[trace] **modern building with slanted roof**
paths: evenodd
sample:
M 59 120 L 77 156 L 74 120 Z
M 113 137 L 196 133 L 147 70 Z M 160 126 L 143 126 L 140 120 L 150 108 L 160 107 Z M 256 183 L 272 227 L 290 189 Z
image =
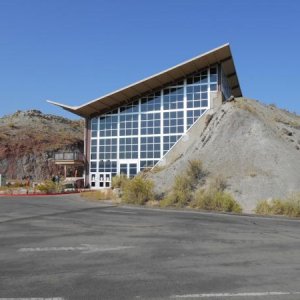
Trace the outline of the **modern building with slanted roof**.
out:
M 156 165 L 172 149 L 179 139 L 186 135 L 194 124 L 210 110 L 220 105 L 231 96 L 240 97 L 242 94 L 229 43 L 191 59 L 166 70 L 99 98 L 77 107 L 64 105 L 53 101 L 49 102 L 86 119 L 85 136 L 85 155 L 87 163 L 85 173 L 85 183 L 96 189 L 111 186 L 111 178 L 117 174 L 125 174 L 129 177 L 133 177 L 139 172 Z

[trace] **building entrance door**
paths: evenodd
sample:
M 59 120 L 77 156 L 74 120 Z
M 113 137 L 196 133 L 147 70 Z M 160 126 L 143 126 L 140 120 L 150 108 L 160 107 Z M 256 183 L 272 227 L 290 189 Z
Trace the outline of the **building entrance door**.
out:
M 124 174 L 125 175 L 129 178 L 130 178 L 134 177 L 137 173 L 137 161 L 127 161 L 125 162 L 121 162 L 120 165 L 120 174 Z
M 92 189 L 98 188 L 97 187 L 98 178 L 97 173 L 91 173 L 90 185 Z
M 102 172 L 104 173 L 99 173 L 99 187 L 102 188 L 107 188 L 111 187 L 111 173 L 109 172 Z
M 91 187 L 92 189 L 107 188 L 111 187 L 111 173 L 109 172 L 103 172 L 101 173 L 92 173 L 91 176 Z

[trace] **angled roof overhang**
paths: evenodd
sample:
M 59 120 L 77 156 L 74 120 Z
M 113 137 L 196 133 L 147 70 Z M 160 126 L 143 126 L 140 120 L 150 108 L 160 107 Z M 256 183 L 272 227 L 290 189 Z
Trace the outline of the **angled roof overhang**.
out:
M 229 84 L 235 97 L 240 97 L 242 94 L 237 75 L 232 55 L 229 44 L 224 45 L 219 47 L 191 59 L 166 70 L 130 85 L 103 96 L 80 106 L 69 106 L 48 100 L 48 102 L 80 116 L 87 118 L 102 114 L 111 110 L 119 106 L 130 102 L 148 93 L 159 89 L 171 83 L 179 80 L 206 67 L 217 63 L 221 63 L 224 72 L 228 79 Z

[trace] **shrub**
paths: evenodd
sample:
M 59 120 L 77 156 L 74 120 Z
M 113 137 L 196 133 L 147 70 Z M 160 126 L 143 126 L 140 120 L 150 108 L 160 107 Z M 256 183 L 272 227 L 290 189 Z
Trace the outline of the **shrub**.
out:
M 174 206 L 179 207 L 183 207 L 189 204 L 193 197 L 193 191 L 196 185 L 199 181 L 205 174 L 202 167 L 202 162 L 199 160 L 193 160 L 188 162 L 188 166 L 186 170 L 182 175 L 176 176 L 173 187 L 170 193 L 166 197 L 166 198 L 159 202 L 161 207 Z
M 211 179 L 210 183 L 209 188 L 216 191 L 224 191 L 226 189 L 227 185 L 226 179 L 220 175 L 217 176 Z
M 8 183 L 8 186 L 12 188 L 18 188 L 23 187 L 26 185 L 22 183 L 24 182 L 22 182 L 18 180 L 17 181 L 11 182 Z
M 184 175 L 178 175 L 180 176 L 176 176 L 174 184 L 172 191 L 168 194 L 166 198 L 159 202 L 161 207 L 174 206 L 179 207 L 183 207 L 189 203 L 191 201 L 192 197 L 192 183 L 190 178 Z
M 112 178 L 112 188 L 122 188 L 127 181 L 129 180 L 126 175 L 122 174 L 118 175 L 117 175 Z
M 205 174 L 205 173 L 203 170 L 202 161 L 198 160 L 192 160 L 188 162 L 188 167 L 186 171 L 186 175 L 190 178 L 192 184 L 194 184 L 198 182 Z
M 122 201 L 129 204 L 137 204 L 142 205 L 153 198 L 154 197 L 153 190 L 153 182 L 148 179 L 146 179 L 141 176 L 137 176 L 132 179 L 125 182 L 126 183 L 122 186 L 123 192 L 122 197 Z
M 264 200 L 259 201 L 257 204 L 255 211 L 257 214 L 264 215 L 285 215 L 291 217 L 299 217 L 300 215 L 300 193 L 294 193 L 289 196 L 285 199 L 274 199 L 270 201 Z
M 260 200 L 257 204 L 255 210 L 256 213 L 262 215 L 266 215 L 271 214 L 271 206 L 268 201 L 269 200 Z
M 291 195 L 290 195 L 284 203 L 284 214 L 288 216 L 295 217 L 299 217 L 300 215 L 300 193 L 295 193 Z
M 211 188 L 210 188 L 206 190 L 200 189 L 196 192 L 195 197 L 192 203 L 192 207 L 200 209 L 217 211 L 228 212 L 233 212 L 238 213 L 242 212 L 242 208 L 241 207 L 237 202 L 229 193 Z
M 16 129 L 18 127 L 13 123 L 11 121 L 8 125 L 8 127 L 12 129 Z
M 62 191 L 62 187 L 61 185 L 56 183 L 51 180 L 47 180 L 37 185 L 36 189 L 42 192 L 49 193 L 60 192 Z
M 87 198 L 91 200 L 111 200 L 115 199 L 115 197 L 113 191 L 110 189 L 106 189 L 108 190 L 99 190 L 93 191 L 83 192 L 79 195 L 82 197 Z

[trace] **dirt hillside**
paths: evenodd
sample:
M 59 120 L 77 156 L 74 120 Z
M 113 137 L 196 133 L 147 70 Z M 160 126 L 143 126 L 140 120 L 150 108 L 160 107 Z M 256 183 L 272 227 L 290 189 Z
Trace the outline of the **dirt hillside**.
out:
M 56 172 L 56 167 L 51 160 L 55 151 L 62 150 L 83 150 L 83 129 L 84 125 L 82 120 L 72 120 L 52 115 L 44 114 L 37 110 L 30 110 L 28 111 L 19 111 L 14 114 L 0 118 L 0 174 L 5 174 L 7 179 L 20 179 L 25 176 L 31 176 L 36 180 L 41 180 L 49 177 Z
M 203 162 L 204 168 L 208 171 L 207 180 L 219 175 L 226 179 L 228 185 L 227 189 L 241 204 L 246 212 L 252 211 L 258 200 L 277 197 L 283 197 L 292 192 L 300 191 L 300 117 L 292 113 L 279 109 L 274 106 L 266 106 L 256 101 L 243 98 L 238 98 L 231 102 L 227 102 L 217 109 L 206 128 L 198 135 L 194 135 L 192 143 L 185 153 L 176 158 L 159 172 L 150 176 L 154 180 L 157 193 L 166 193 L 172 185 L 176 175 L 182 173 L 190 160 L 198 159 Z

